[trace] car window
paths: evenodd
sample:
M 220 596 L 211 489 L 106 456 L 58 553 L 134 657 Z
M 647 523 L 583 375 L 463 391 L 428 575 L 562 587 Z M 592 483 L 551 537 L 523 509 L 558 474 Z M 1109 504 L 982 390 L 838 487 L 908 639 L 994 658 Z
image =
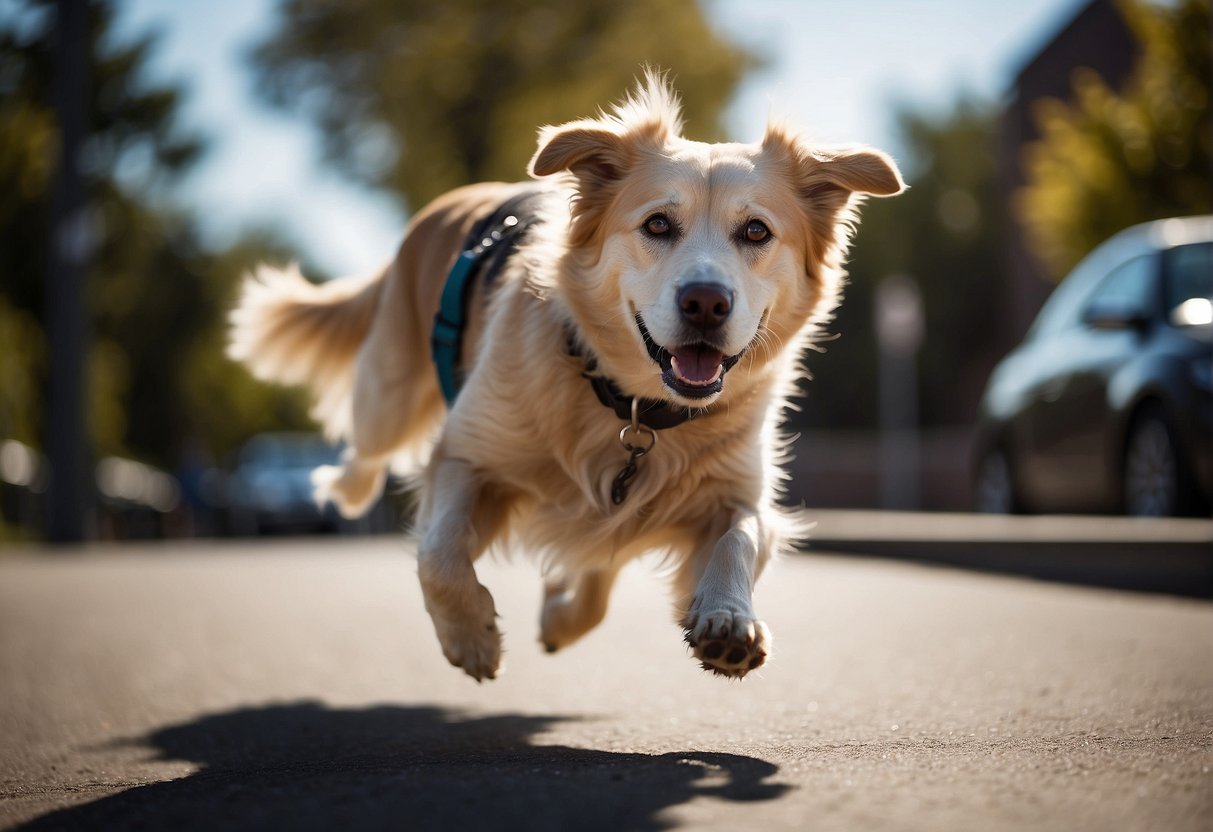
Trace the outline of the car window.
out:
M 1175 247 L 1167 253 L 1166 270 L 1166 280 L 1164 288 L 1165 310 L 1168 314 L 1186 301 L 1195 298 L 1213 299 L 1213 243 L 1199 243 Z
M 1029 340 L 1049 337 L 1077 323 L 1079 319 L 1079 313 L 1095 286 L 1101 283 L 1118 264 L 1127 263 L 1132 256 L 1142 256 L 1141 252 L 1150 251 L 1139 229 L 1131 229 L 1119 234 L 1099 245 L 1069 273 L 1047 300 L 1027 334 Z
M 1155 269 L 1155 259 L 1151 256 L 1139 256 L 1124 263 L 1109 273 L 1098 285 L 1089 297 L 1085 306 L 1087 310 L 1096 307 L 1138 311 L 1145 313 L 1150 312 L 1154 306 L 1153 292 L 1157 290 L 1154 279 Z

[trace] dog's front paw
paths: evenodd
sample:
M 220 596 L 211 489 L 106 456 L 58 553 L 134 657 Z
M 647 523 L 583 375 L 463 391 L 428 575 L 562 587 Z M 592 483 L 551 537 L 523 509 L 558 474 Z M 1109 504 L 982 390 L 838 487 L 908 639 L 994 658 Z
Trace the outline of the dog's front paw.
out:
M 692 606 L 682 624 L 686 632 L 685 639 L 704 668 L 720 675 L 736 678 L 744 677 L 748 672 L 763 665 L 770 653 L 772 640 L 767 626 L 747 613 L 727 609 L 705 610 Z
M 492 596 L 484 586 L 478 586 L 477 601 L 456 615 L 446 615 L 431 609 L 431 617 L 444 655 L 452 665 L 460 668 L 479 682 L 485 679 L 494 679 L 501 668 L 502 638 L 496 622 L 496 615 Z

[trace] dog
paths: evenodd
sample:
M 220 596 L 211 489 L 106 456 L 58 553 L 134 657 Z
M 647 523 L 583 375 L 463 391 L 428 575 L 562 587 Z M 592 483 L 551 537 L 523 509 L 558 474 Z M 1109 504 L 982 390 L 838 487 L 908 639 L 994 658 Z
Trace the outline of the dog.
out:
M 676 617 L 696 660 L 718 675 L 737 678 L 765 664 L 773 637 L 753 609 L 752 590 L 767 562 L 805 532 L 799 513 L 777 505 L 785 446 L 778 424 L 801 371 L 799 355 L 819 337 L 841 295 L 844 259 L 863 198 L 897 194 L 905 187 L 895 162 L 885 153 L 867 147 L 816 147 L 781 123 L 771 122 L 758 143 L 702 143 L 682 138 L 680 104 L 666 77 L 649 72 L 623 101 L 597 117 L 541 128 L 528 184 L 481 183 L 446 193 L 414 216 L 395 260 L 373 276 L 310 284 L 294 269 L 261 269 L 245 281 L 232 315 L 229 353 L 262 379 L 312 386 L 315 416 L 330 436 L 348 444 L 342 464 L 316 470 L 316 497 L 355 517 L 381 494 L 389 464 L 419 480 L 418 576 L 444 657 L 478 681 L 495 678 L 501 667 L 502 640 L 492 594 L 476 579 L 475 560 L 493 546 L 525 549 L 539 556 L 546 576 L 539 639 L 550 652 L 570 645 L 603 620 L 619 569 L 642 554 L 658 552 L 670 566 Z M 497 259 L 492 280 L 474 279 L 487 250 Z

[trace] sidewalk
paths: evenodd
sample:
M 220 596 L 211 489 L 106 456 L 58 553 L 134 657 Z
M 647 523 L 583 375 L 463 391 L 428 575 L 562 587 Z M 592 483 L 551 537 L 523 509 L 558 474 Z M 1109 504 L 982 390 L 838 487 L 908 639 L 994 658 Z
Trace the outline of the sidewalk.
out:
M 957 513 L 808 510 L 817 525 L 809 540 L 809 551 L 874 555 L 1023 575 L 1041 579 L 1209 599 L 1213 598 L 1213 521 L 1201 519 L 1156 519 L 1104 516 L 1000 516 Z

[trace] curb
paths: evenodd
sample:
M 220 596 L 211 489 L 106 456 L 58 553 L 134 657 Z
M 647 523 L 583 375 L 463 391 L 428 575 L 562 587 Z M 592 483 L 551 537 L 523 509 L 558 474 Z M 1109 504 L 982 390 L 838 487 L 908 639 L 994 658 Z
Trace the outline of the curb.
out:
M 1213 600 L 1213 521 L 1198 519 L 1159 519 L 1077 516 L 1010 517 L 947 513 L 920 513 L 837 510 L 810 513 L 817 523 L 805 551 L 869 555 L 1024 576 L 1045 580 Z

